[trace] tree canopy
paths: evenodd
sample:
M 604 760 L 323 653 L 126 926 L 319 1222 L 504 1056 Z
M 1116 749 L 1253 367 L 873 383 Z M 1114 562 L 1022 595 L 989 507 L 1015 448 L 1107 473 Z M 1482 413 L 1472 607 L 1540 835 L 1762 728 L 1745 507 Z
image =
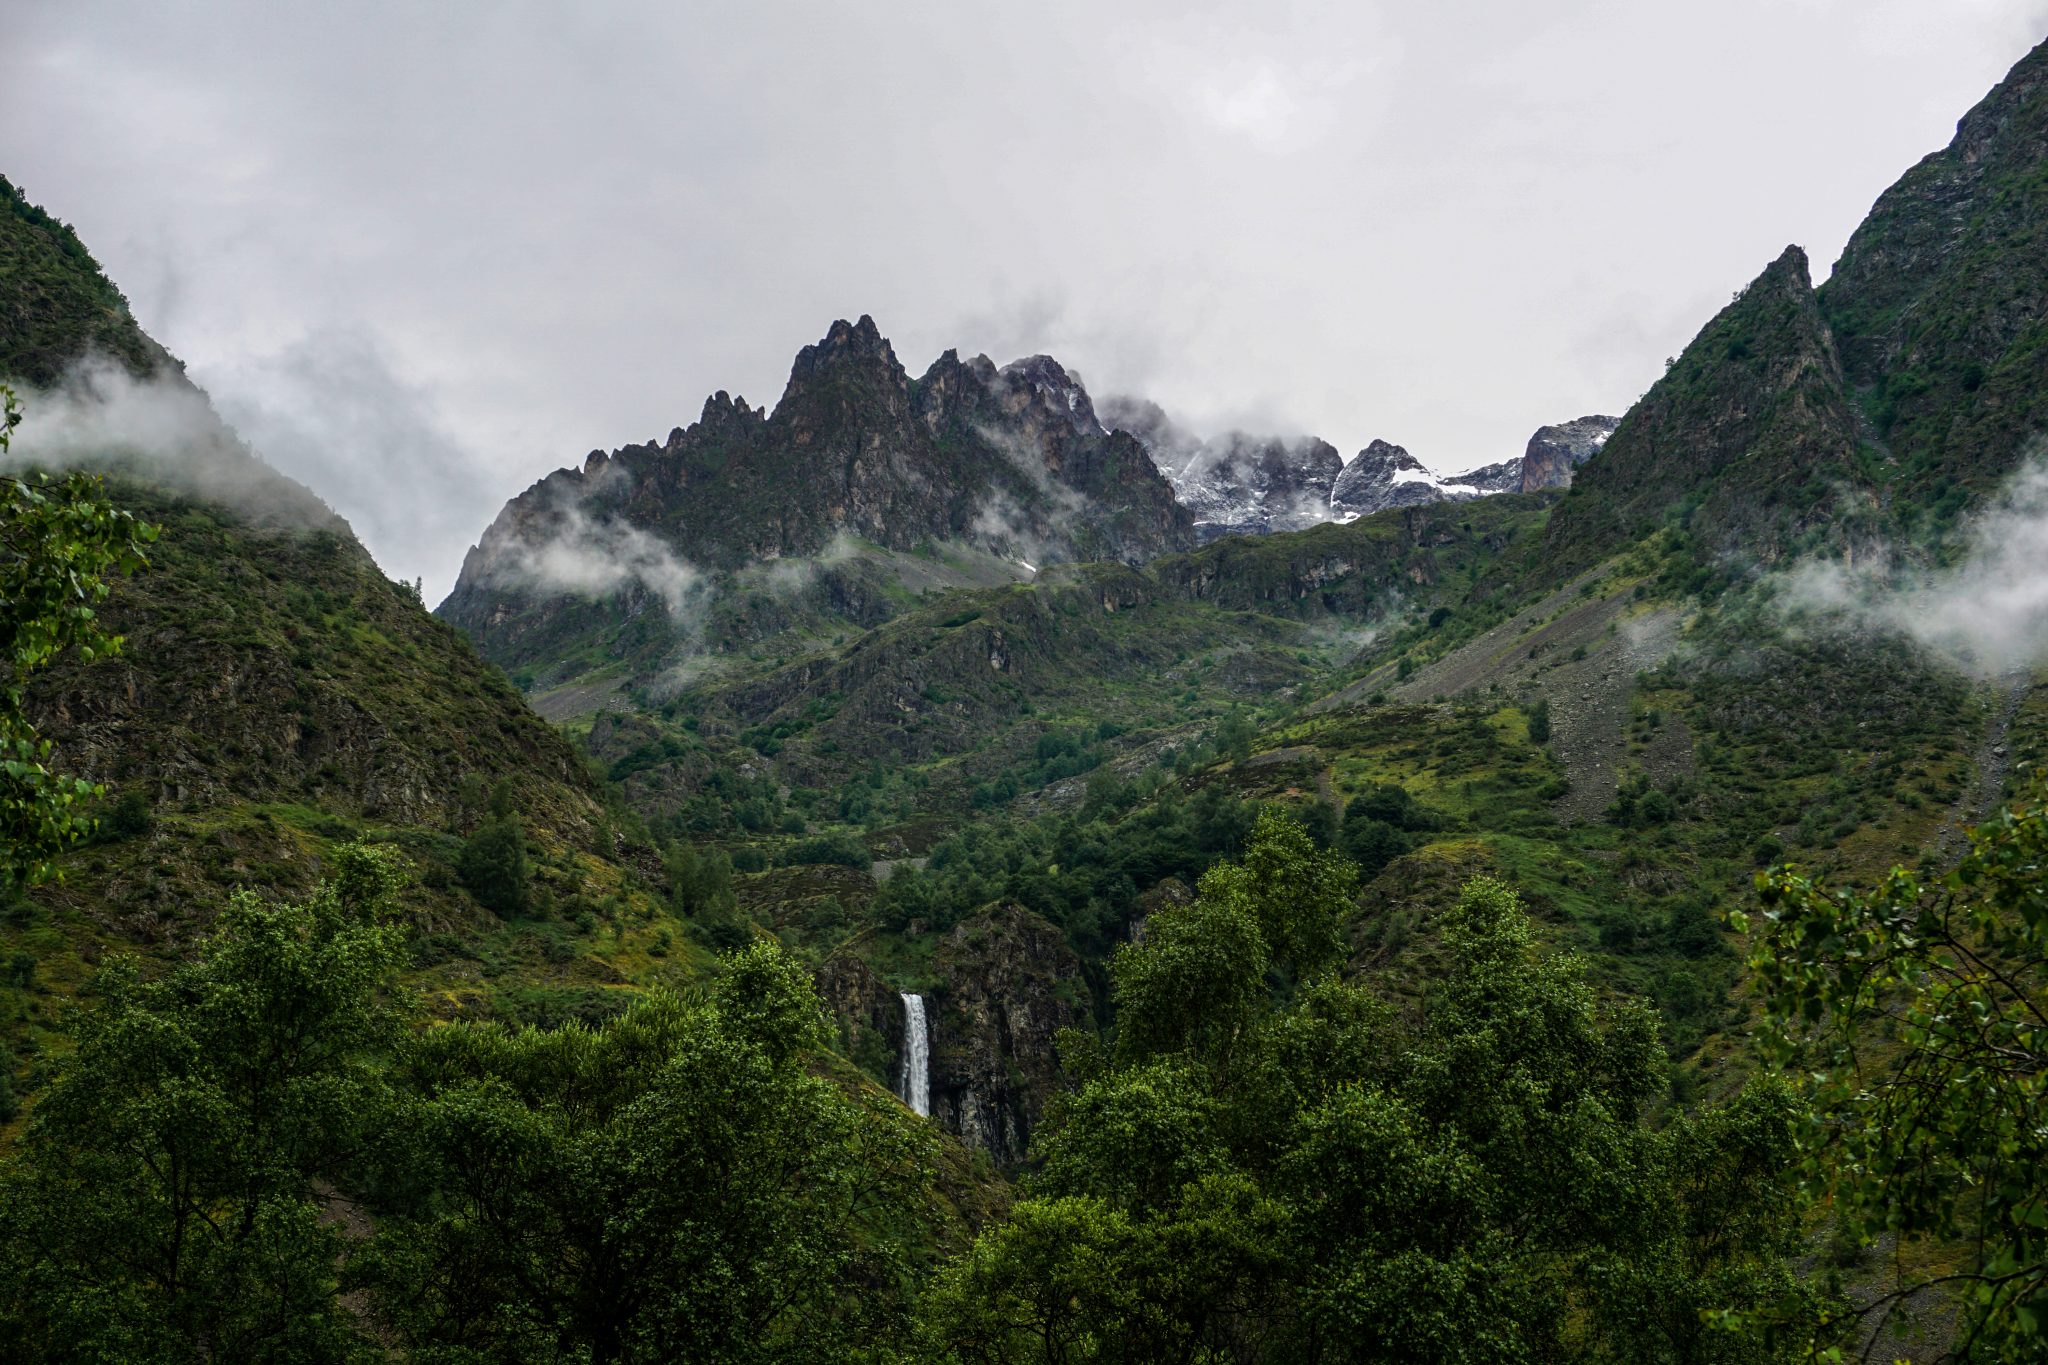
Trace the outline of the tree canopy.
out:
M 1652 1128 L 1645 1105 L 1665 1084 L 1655 1017 L 1639 1003 L 1602 1001 L 1573 957 L 1541 951 L 1518 897 L 1499 881 L 1473 880 L 1441 927 L 1448 969 L 1418 1010 L 1402 1011 L 1336 974 L 1335 915 L 1349 894 L 1348 872 L 1283 816 L 1260 821 L 1242 862 L 1211 871 L 1193 902 L 1160 910 L 1113 964 L 1119 1033 L 1107 1055 L 1078 1047 L 1072 1060 L 1086 1077 L 1045 1128 L 1026 1202 L 943 1275 L 927 1306 L 926 1327 L 944 1358 L 962 1361 L 1745 1361 L 1793 1358 L 1819 1306 L 1785 1261 L 1800 1239 L 1790 1165 L 1797 1104 L 1784 1085 L 1759 1080 L 1732 1102 Z M 1794 1323 L 1709 1317 L 1713 1309 L 1797 1307 Z
M 779 948 L 765 942 L 735 953 L 707 998 L 654 993 L 606 1024 L 543 1030 L 460 1024 L 428 1032 L 405 1051 L 400 1089 L 415 1102 L 407 1114 L 409 1187 L 367 1257 L 380 1313 L 426 1359 L 454 1361 L 847 1361 L 899 1335 L 910 1292 L 905 1234 L 918 1230 L 929 1143 L 885 1100 L 864 1103 L 805 1067 L 823 1040 L 823 1017 L 807 974 Z
M 21 1147 L 0 1171 L 0 1358 L 30 1362 L 363 1361 L 404 1357 L 433 1362 L 828 1362 L 887 1358 L 906 1339 L 916 1258 L 929 1252 L 931 1134 L 887 1097 L 817 1073 L 825 1022 L 808 973 L 771 941 L 729 955 L 713 988 L 696 994 L 651 993 L 599 1025 L 516 1029 L 485 1021 L 422 1027 L 417 1001 L 396 980 L 407 936 L 385 909 L 399 867 L 390 850 L 349 844 L 330 856 L 327 878 L 303 901 L 234 896 L 193 958 L 150 980 L 132 958 L 105 967 L 71 1055 L 36 1106 Z
M 151 981 L 132 957 L 109 963 L 97 981 L 98 1004 L 81 1019 L 78 1046 L 34 1111 L 21 1151 L 0 1177 L 0 1356 L 27 1361 L 349 1360 L 366 1346 L 337 1296 L 347 1247 L 331 1205 L 337 1183 L 358 1187 L 374 1162 L 391 1110 L 383 1061 L 397 1041 L 397 1021 L 386 993 L 403 940 L 382 910 L 397 873 L 384 851 L 349 845 L 332 856 L 328 879 L 303 902 L 267 902 L 246 893 L 232 898 L 196 958 Z
M 1899 868 L 1864 894 L 1833 888 L 1785 866 L 1759 876 L 1761 902 L 1751 963 L 1762 986 L 1780 1059 L 1812 1078 L 1814 1116 L 1801 1133 L 1804 1183 L 1831 1206 L 1843 1240 L 1866 1247 L 1887 1234 L 1961 1250 L 1960 1266 L 1915 1276 L 1860 1305 L 1860 1315 L 1881 1320 L 1925 1288 L 1958 1288 L 1967 1309 L 1956 1352 L 1967 1359 L 2036 1360 L 2048 1346 L 2048 996 L 2048 779 L 2037 775 L 2023 797 L 1973 834 L 1958 867 L 1936 882 Z
M 93 823 L 80 803 L 100 793 L 99 785 L 49 768 L 51 745 L 38 735 L 26 712 L 29 680 L 68 648 L 86 662 L 119 650 L 122 640 L 105 629 L 96 610 L 108 595 L 107 575 L 141 570 L 156 530 L 106 501 L 98 477 L 76 472 L 54 481 L 41 472 L 0 475 L 0 601 L 8 606 L 0 615 L 0 894 L 54 874 L 53 855 L 90 832 Z M 0 385 L 0 455 L 7 451 L 21 412 L 12 391 Z

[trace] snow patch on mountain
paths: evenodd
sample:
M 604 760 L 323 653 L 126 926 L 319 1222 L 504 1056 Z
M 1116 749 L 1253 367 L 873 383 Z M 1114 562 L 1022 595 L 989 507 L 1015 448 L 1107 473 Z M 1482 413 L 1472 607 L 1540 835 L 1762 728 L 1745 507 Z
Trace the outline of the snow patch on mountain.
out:
M 1571 471 L 1598 451 L 1618 420 L 1596 415 L 1538 429 L 1524 455 L 1457 474 L 1439 475 L 1398 445 L 1376 438 L 1348 461 L 1340 460 L 1334 447 L 1315 437 L 1284 438 L 1233 431 L 1209 439 L 1197 436 L 1171 418 L 1158 404 L 1137 397 L 1109 396 L 1094 409 L 1102 423 L 1135 436 L 1173 487 L 1176 499 L 1194 515 L 1197 533 L 1204 541 L 1231 534 L 1260 534 L 1299 529 L 1324 522 L 1344 523 L 1386 509 L 1567 485 Z

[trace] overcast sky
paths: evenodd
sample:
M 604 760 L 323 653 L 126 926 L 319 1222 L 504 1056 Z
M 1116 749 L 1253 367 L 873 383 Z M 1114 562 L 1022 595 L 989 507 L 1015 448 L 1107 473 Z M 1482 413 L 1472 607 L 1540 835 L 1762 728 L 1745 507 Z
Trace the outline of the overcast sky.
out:
M 348 516 L 390 574 L 424 577 L 435 601 L 501 502 L 556 466 L 690 422 L 715 388 L 773 403 L 795 352 L 839 317 L 871 313 L 914 373 L 948 345 L 1005 360 L 1046 350 L 1080 373 L 1094 393 L 1144 392 L 1197 426 L 1316 432 L 1348 454 L 1382 436 L 1446 472 L 1515 455 L 1537 424 L 1627 407 L 1711 314 L 1791 241 L 1825 272 L 1876 193 L 1951 135 L 1955 120 L 2048 30 L 2044 0 L 1672 0 L 1193 5 L 1037 3 L 332 3 L 11 0 L 0 52 L 0 171 L 81 232 L 151 333 L 182 357 L 247 437 Z

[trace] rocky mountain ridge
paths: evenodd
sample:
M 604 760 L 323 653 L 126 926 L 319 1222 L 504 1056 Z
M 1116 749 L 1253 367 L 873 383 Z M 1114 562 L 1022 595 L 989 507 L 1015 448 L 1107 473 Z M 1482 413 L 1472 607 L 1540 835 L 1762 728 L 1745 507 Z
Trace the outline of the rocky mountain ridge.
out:
M 791 589 L 867 547 L 906 554 L 948 545 L 1009 562 L 1027 576 L 1046 563 L 1083 560 L 1140 561 L 1194 544 L 1192 521 L 1134 437 L 1102 427 L 1082 386 L 1049 357 L 1033 356 L 1003 367 L 949 350 L 913 380 L 870 318 L 836 322 L 820 342 L 802 349 L 774 409 L 756 408 L 721 391 L 707 400 L 698 420 L 660 440 L 590 454 L 580 467 L 556 470 L 510 502 L 468 555 L 455 589 L 438 610 L 507 667 L 577 644 L 618 653 L 622 635 L 648 635 L 654 657 L 696 644 L 704 610 L 747 570 L 788 564 L 778 586 Z
M 1193 435 L 1151 400 L 1112 395 L 1096 407 L 1105 423 L 1134 434 L 1172 485 L 1176 497 L 1193 515 L 1196 535 L 1203 543 L 1229 535 L 1281 533 L 1397 508 L 1511 492 L 1568 487 L 1574 471 L 1597 452 L 1620 419 L 1591 415 L 1537 429 L 1523 455 L 1449 477 L 1435 473 L 1401 446 L 1376 438 L 1346 462 L 1330 443 L 1314 436 L 1287 438 L 1231 431 L 1209 440 Z
M 554 471 L 507 504 L 470 553 L 440 615 L 469 634 L 490 658 L 529 680 L 566 680 L 564 657 L 622 659 L 642 679 L 696 657 L 729 653 L 784 628 L 873 627 L 929 588 L 987 584 L 989 565 L 933 579 L 890 555 L 992 557 L 1017 579 L 1056 563 L 1108 559 L 1133 564 L 1227 535 L 1280 533 L 1400 507 L 1557 485 L 1605 439 L 1599 417 L 1542 429 L 1530 444 L 1548 462 L 1532 477 L 1519 457 L 1450 480 L 1434 474 L 1400 447 L 1376 440 L 1347 462 L 1319 437 L 1194 436 L 1149 400 L 1110 397 L 1097 406 L 1078 377 L 1044 354 L 1002 365 L 949 350 L 913 379 L 870 317 L 838 322 L 796 357 L 784 392 L 771 410 L 717 391 L 691 426 Z
M 1578 468 L 1592 458 L 1606 443 L 1620 423 L 1620 417 L 1595 414 L 1539 428 L 1531 437 L 1522 457 L 1497 468 L 1512 468 L 1517 477 L 1515 488 L 1498 490 L 1529 492 L 1547 488 L 1569 488 Z

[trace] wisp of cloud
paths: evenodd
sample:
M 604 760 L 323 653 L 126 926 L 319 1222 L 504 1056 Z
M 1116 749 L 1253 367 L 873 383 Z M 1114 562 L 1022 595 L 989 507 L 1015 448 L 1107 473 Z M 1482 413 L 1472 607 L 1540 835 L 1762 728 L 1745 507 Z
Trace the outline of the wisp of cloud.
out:
M 2037 452 L 2013 475 L 1999 495 L 1967 528 L 1963 557 L 1945 568 L 1911 574 L 1897 568 L 1897 555 L 1880 551 L 1852 565 L 1839 562 L 1805 565 L 1789 574 L 1782 600 L 1789 606 L 1852 619 L 1862 626 L 1902 634 L 1976 676 L 2001 676 L 2048 661 L 2048 452 Z
M 500 581 L 545 592 L 572 594 L 594 599 L 614 596 L 638 587 L 659 599 L 676 621 L 693 621 L 706 585 L 703 573 L 681 560 L 662 540 L 628 523 L 592 520 L 579 506 L 569 504 L 559 508 L 559 518 L 546 538 L 535 543 L 519 542 L 491 571 Z
M 260 523 L 339 530 L 346 524 L 309 489 L 265 463 L 227 426 L 205 395 L 172 366 L 145 378 L 137 378 L 125 366 L 104 356 L 89 355 L 71 367 L 57 387 L 22 394 L 23 418 L 9 453 L 10 463 L 103 473 L 121 472 L 158 486 L 221 503 Z

